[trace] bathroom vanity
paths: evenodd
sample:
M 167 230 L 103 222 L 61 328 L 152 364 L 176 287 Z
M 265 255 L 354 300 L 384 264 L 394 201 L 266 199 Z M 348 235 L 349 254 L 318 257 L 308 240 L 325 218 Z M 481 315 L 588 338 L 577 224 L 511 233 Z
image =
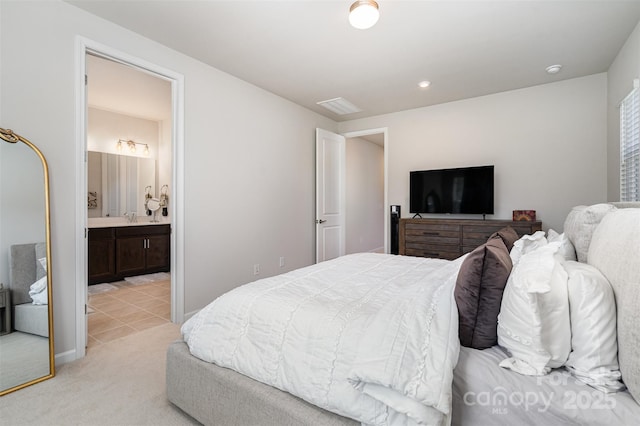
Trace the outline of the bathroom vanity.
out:
M 136 224 L 131 224 L 126 221 L 90 220 L 88 235 L 88 252 L 89 260 L 88 265 L 89 285 L 123 280 L 125 277 L 158 272 L 168 272 L 170 268 L 170 239 L 171 227 L 169 223 L 156 223 L 148 222 Z

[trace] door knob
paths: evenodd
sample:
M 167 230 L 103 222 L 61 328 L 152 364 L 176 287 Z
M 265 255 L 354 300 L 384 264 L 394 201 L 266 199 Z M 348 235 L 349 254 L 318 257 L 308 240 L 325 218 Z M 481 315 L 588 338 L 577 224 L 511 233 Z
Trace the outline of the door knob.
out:
M 317 221 L 316 219 L 316 224 L 321 224 L 326 222 L 326 220 L 318 219 Z

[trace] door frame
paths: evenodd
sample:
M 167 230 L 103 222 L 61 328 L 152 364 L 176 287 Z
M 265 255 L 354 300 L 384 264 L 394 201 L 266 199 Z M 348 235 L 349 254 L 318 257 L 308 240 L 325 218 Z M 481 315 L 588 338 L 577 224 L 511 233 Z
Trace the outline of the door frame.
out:
M 76 97 L 76 177 L 76 199 L 75 203 L 76 227 L 76 268 L 75 273 L 76 295 L 75 309 L 76 313 L 75 355 L 65 354 L 66 361 L 85 357 L 87 328 L 85 319 L 88 284 L 87 258 L 88 258 L 86 197 L 87 185 L 87 148 L 86 143 L 87 121 L 87 108 L 85 79 L 86 71 L 86 55 L 90 53 L 134 67 L 170 82 L 172 94 L 172 127 L 171 131 L 172 155 L 172 202 L 170 208 L 172 232 L 171 237 L 171 322 L 180 323 L 184 320 L 184 76 L 168 69 L 81 36 L 76 36 L 75 52 L 76 73 L 75 77 Z
M 390 249 L 389 244 L 390 220 L 390 216 L 388 198 L 388 147 L 389 140 L 388 131 L 388 127 L 384 127 L 380 128 L 377 128 L 346 132 L 338 133 L 346 138 L 348 144 L 348 139 L 377 134 L 383 134 L 383 159 L 384 163 L 383 167 L 384 179 L 384 193 L 383 197 L 384 199 L 383 203 L 384 213 L 384 252 L 389 253 Z

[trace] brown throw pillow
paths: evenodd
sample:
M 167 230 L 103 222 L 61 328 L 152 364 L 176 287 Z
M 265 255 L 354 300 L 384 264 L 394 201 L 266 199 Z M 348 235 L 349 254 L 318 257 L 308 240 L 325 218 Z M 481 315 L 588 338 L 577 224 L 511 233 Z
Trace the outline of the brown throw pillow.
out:
M 514 242 L 520 238 L 515 230 L 512 227 L 508 226 L 492 234 L 489 238 L 489 240 L 497 237 L 501 238 L 504 243 L 506 247 L 508 252 L 510 252 L 513 246 Z
M 505 244 L 501 238 L 493 238 L 467 255 L 460 268 L 454 292 L 459 314 L 459 336 L 461 345 L 478 349 L 484 349 L 497 344 L 497 318 L 500 310 L 503 292 L 512 268 L 512 262 Z

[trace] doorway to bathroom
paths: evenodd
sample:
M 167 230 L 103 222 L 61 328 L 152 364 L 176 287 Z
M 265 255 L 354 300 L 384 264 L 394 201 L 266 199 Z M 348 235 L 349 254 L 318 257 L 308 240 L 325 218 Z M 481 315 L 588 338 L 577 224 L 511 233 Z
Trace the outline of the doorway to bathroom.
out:
M 180 209 L 173 186 L 181 180 L 177 178 L 176 145 L 176 118 L 182 122 L 176 99 L 182 97 L 182 79 L 161 74 L 134 58 L 130 61 L 115 52 L 97 51 L 86 46 L 83 50 L 85 82 L 84 92 L 85 176 L 85 201 L 86 232 L 84 284 L 77 294 L 86 301 L 84 324 L 78 323 L 76 337 L 84 336 L 84 348 L 75 347 L 81 357 L 85 349 L 171 321 L 180 321 L 183 288 L 175 278 L 182 277 L 180 255 L 175 248 L 183 246 L 175 239 L 174 225 Z

